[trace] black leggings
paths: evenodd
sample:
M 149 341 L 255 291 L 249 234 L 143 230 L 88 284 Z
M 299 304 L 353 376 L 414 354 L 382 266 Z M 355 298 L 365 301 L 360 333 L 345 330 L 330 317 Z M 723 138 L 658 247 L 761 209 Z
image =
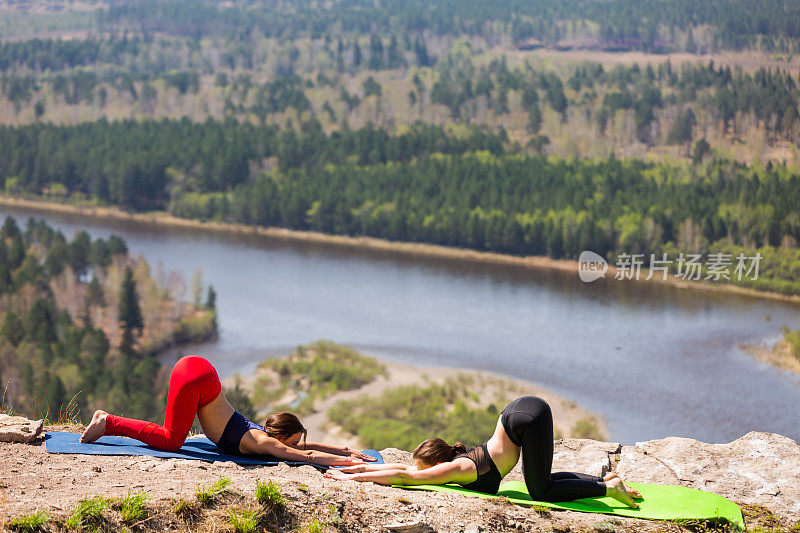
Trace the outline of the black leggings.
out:
M 534 500 L 554 502 L 561 501 L 569 501 L 582 498 L 605 496 L 606 486 L 601 477 L 569 472 L 551 473 L 553 453 L 553 420 L 549 405 L 543 399 L 533 396 L 526 396 L 513 401 L 501 413 L 501 422 L 510 440 L 516 445 L 521 447 L 524 479 L 530 495 Z

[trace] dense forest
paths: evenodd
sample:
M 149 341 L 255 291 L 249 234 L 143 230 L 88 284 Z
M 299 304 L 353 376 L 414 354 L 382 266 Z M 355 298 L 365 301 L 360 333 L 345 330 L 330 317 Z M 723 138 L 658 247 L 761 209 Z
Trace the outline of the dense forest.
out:
M 310 0 L 282 1 L 252 0 L 221 3 L 208 0 L 147 0 L 141 1 L 109 0 L 84 3 L 40 0 L 42 7 L 34 16 L 23 10 L 10 9 L 5 21 L 0 22 L 0 36 L 40 33 L 47 31 L 141 32 L 148 35 L 159 34 L 196 39 L 207 36 L 241 43 L 261 35 L 284 39 L 311 38 L 340 35 L 397 32 L 401 38 L 406 35 L 479 37 L 490 41 L 526 44 L 532 41 L 568 47 L 570 41 L 591 39 L 609 50 L 634 49 L 659 52 L 681 51 L 700 52 L 724 48 L 772 50 L 797 53 L 800 34 L 798 4 L 789 0 L 766 0 L 756 3 L 745 0 L 704 0 L 700 2 L 683 2 L 679 0 L 539 0 L 490 3 L 473 0 L 423 2 L 419 0 L 337 0 L 329 2 Z
M 175 274 L 156 280 L 143 259 L 132 257 L 124 240 L 117 236 L 93 239 L 82 230 L 70 240 L 41 220 L 29 219 L 23 230 L 12 217 L 7 217 L 0 231 L 0 380 L 3 386 L 1 410 L 54 421 L 86 420 L 97 407 L 136 417 L 155 418 L 162 408 L 166 377 L 155 356 L 154 348 L 167 346 L 179 340 L 197 340 L 214 333 L 216 328 L 213 288 L 209 288 L 211 300 L 199 308 L 179 301 L 186 286 Z M 199 320 L 205 323 L 205 330 L 195 329 L 186 337 L 187 322 L 196 329 Z
M 670 254 L 687 253 L 754 253 L 758 247 L 764 257 L 758 280 L 739 280 L 751 286 L 788 293 L 800 293 L 798 249 L 800 238 L 800 176 L 781 165 L 752 168 L 716 158 L 693 164 L 673 164 L 614 159 L 580 160 L 521 155 L 507 150 L 504 135 L 487 133 L 475 128 L 452 132 L 421 124 L 397 135 L 373 128 L 325 134 L 310 123 L 302 133 L 229 121 L 193 124 L 185 120 L 153 122 L 94 122 L 72 127 L 42 125 L 0 129 L 0 177 L 8 192 L 82 201 L 92 200 L 137 210 L 165 210 L 182 217 L 430 243 L 515 254 L 577 259 L 582 250 L 590 249 L 613 261 L 622 253 Z
M 708 1 L 690 4 L 672 1 L 596 0 L 505 2 L 496 6 L 478 2 L 400 2 L 340 1 L 328 3 L 247 1 L 228 4 L 178 1 L 100 2 L 89 8 L 52 1 L 65 13 L 58 25 L 44 14 L 8 9 L 7 28 L 0 23 L 0 111 L 6 124 L 49 122 L 72 124 L 99 119 L 228 119 L 291 128 L 313 119 L 327 132 L 376 124 L 392 129 L 421 121 L 440 126 L 456 123 L 481 126 L 496 132 L 502 129 L 527 152 L 577 157 L 640 156 L 687 159 L 710 151 L 747 163 L 771 160 L 796 161 L 800 156 L 790 149 L 800 137 L 797 70 L 788 68 L 799 41 L 794 4 L 776 0 L 763 3 Z M 704 59 L 671 62 L 664 54 L 642 64 L 601 64 L 580 53 L 555 62 L 529 48 L 556 50 L 641 50 L 653 55 L 667 52 L 778 51 L 789 55 L 761 56 L 766 65 L 744 69 Z M 55 34 L 72 20 L 81 38 L 47 38 L 49 27 Z
M 676 50 L 698 51 L 698 47 L 730 48 L 759 47 L 797 52 L 800 39 L 800 6 L 788 0 L 768 0 L 755 3 L 744 0 L 705 0 L 701 2 L 685 2 L 678 0 L 568 0 L 517 0 L 494 3 L 472 0 L 426 2 L 419 0 L 406 1 L 342 0 L 325 3 L 308 0 L 274 2 L 257 0 L 220 5 L 215 2 L 153 0 L 133 3 L 118 0 L 109 2 L 109 9 L 97 12 L 97 25 L 102 30 L 134 30 L 192 37 L 209 34 L 220 37 L 246 38 L 254 33 L 283 38 L 295 38 L 299 36 L 321 36 L 336 32 L 347 33 L 394 32 L 442 35 L 473 35 L 495 40 L 510 38 L 515 44 L 530 39 L 556 43 L 565 38 L 591 37 L 604 39 L 611 46 L 659 51 Z M 708 37 L 701 32 L 708 26 Z
M 763 255 L 758 280 L 731 280 L 782 293 L 800 293 L 798 183 L 800 124 L 800 85 L 793 56 L 800 44 L 800 7 L 785 0 L 679 2 L 675 0 L 544 0 L 503 2 L 386 0 L 191 2 L 184 0 L 100 1 L 87 5 L 44 0 L 39 12 L 6 6 L 0 26 L 0 182 L 6 195 L 117 206 L 131 211 L 165 211 L 180 217 L 429 243 L 514 254 L 574 258 L 588 248 L 611 260 L 632 253 L 678 256 L 682 253 Z M 601 53 L 639 50 L 638 63 Z

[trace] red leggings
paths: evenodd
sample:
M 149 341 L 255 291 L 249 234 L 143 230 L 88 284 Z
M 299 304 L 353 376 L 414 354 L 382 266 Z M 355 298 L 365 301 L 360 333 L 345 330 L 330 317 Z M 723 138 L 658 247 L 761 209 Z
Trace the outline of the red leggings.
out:
M 134 438 L 156 448 L 169 451 L 177 451 L 183 444 L 191 428 L 198 409 L 210 403 L 220 394 L 221 384 L 215 369 L 206 359 L 193 355 L 182 357 L 175 365 L 170 377 L 166 409 L 163 426 L 150 422 L 110 415 L 106 417 L 105 435 L 119 435 Z

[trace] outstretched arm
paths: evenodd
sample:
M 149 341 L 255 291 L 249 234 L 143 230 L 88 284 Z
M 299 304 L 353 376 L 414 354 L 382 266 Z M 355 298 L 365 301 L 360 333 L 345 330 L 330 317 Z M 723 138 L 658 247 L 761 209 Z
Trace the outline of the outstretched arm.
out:
M 350 474 L 390 470 L 416 470 L 416 467 L 404 464 L 395 463 L 393 464 L 364 464 L 342 468 L 340 471 Z
M 458 459 L 453 461 L 439 464 L 433 467 L 422 470 L 416 470 L 408 467 L 403 469 L 397 468 L 392 468 L 381 470 L 370 468 L 370 471 L 349 474 L 338 470 L 330 470 L 326 472 L 325 477 L 338 480 L 351 480 L 363 482 L 372 482 L 387 485 L 437 485 L 451 482 L 460 483 L 465 483 L 476 480 L 477 474 L 475 464 L 468 459 L 462 460 Z
M 248 431 L 241 439 L 240 448 L 244 453 L 254 455 L 271 455 L 284 460 L 307 462 L 323 466 L 347 466 L 361 464 L 362 461 L 316 450 L 302 450 L 288 446 L 276 439 L 268 436 L 264 433 L 259 431 Z
M 344 446 L 329 445 L 320 443 L 310 443 L 306 442 L 305 444 L 299 444 L 297 449 L 306 450 L 315 450 L 335 455 L 353 457 L 351 458 L 367 461 L 374 461 L 377 459 L 358 450 L 354 450 Z

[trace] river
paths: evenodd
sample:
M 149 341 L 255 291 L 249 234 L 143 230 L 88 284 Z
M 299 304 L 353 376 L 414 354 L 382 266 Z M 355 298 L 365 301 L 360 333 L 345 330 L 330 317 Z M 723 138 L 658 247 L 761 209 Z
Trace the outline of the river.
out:
M 625 443 L 677 435 L 712 442 L 728 442 L 752 430 L 777 432 L 800 441 L 800 378 L 759 362 L 736 348 L 738 343 L 776 341 L 782 325 L 800 328 L 800 308 L 795 304 L 740 295 L 694 291 L 664 285 L 608 280 L 583 283 L 575 273 L 350 248 L 335 245 L 158 226 L 142 222 L 106 220 L 86 216 L 1 207 L 0 216 L 14 215 L 22 226 L 29 215 L 43 218 L 70 237 L 81 228 L 94 237 L 123 236 L 134 254 L 141 254 L 154 266 L 160 261 L 166 269 L 182 271 L 188 281 L 196 267 L 202 268 L 205 282 L 213 284 L 218 293 L 219 341 L 180 349 L 182 353 L 201 353 L 216 365 L 222 376 L 250 372 L 259 360 L 289 352 L 297 345 L 324 338 L 349 345 L 368 354 L 405 363 L 485 370 L 538 383 L 606 417 L 610 438 Z

